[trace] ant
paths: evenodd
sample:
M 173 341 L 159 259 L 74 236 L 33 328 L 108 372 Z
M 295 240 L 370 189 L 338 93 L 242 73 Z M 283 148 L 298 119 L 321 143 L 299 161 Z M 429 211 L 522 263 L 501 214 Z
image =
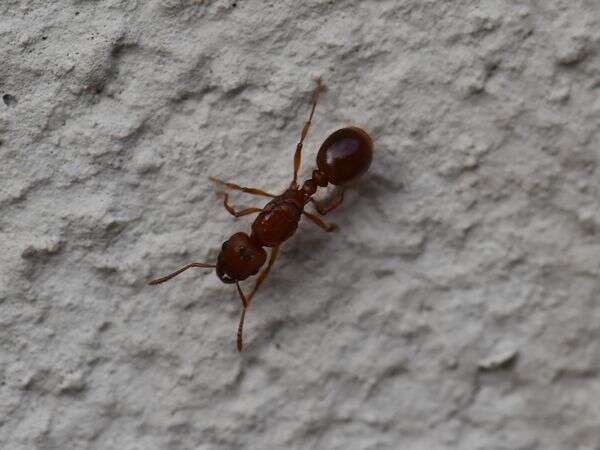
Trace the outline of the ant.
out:
M 229 284 L 235 283 L 242 302 L 242 310 L 237 333 L 237 348 L 240 353 L 243 348 L 243 326 L 246 312 L 250 305 L 254 295 L 269 273 L 275 262 L 281 245 L 294 234 L 303 215 L 327 232 L 335 231 L 338 227 L 334 224 L 325 223 L 317 216 L 308 212 L 304 208 L 310 201 L 320 215 L 324 215 L 338 207 L 343 202 L 343 192 L 328 206 L 323 205 L 312 197 L 319 187 L 325 187 L 329 184 L 336 185 L 343 185 L 366 172 L 372 162 L 372 140 L 368 133 L 360 128 L 352 126 L 334 131 L 322 144 L 316 158 L 317 169 L 313 170 L 311 178 L 307 180 L 299 187 L 297 179 L 300 166 L 303 143 L 308 133 L 322 88 L 321 79 L 317 78 L 310 115 L 303 128 L 299 142 L 296 147 L 293 162 L 293 178 L 289 188 L 278 196 L 259 189 L 244 187 L 211 177 L 209 179 L 222 188 L 241 191 L 253 195 L 273 198 L 264 208 L 253 207 L 237 210 L 229 204 L 228 193 L 219 190 L 216 194 L 222 197 L 225 209 L 236 218 L 250 214 L 259 213 L 252 225 L 251 235 L 241 232 L 236 233 L 223 243 L 216 264 L 193 262 L 166 276 L 150 281 L 149 285 L 156 285 L 167 281 L 192 267 L 207 268 L 215 268 L 217 275 L 222 282 Z M 240 287 L 239 282 L 257 274 L 266 261 L 267 253 L 263 247 L 272 247 L 266 268 L 260 273 L 250 294 L 246 295 Z

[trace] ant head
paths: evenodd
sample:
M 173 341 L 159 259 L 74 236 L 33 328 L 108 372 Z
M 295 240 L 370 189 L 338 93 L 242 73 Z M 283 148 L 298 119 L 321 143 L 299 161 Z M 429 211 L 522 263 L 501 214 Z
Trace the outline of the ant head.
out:
M 265 250 L 256 242 L 243 232 L 239 232 L 231 236 L 228 240 L 223 243 L 221 251 L 219 254 L 216 269 L 217 274 L 222 281 L 229 284 L 244 280 L 250 276 L 255 275 L 259 270 L 266 260 L 267 255 Z

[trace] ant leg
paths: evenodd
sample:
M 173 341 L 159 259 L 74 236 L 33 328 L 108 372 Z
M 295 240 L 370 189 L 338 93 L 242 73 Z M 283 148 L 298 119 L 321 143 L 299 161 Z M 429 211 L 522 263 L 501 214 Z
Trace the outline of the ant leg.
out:
M 325 231 L 328 232 L 339 230 L 339 227 L 335 224 L 331 223 L 327 223 L 323 221 L 317 216 L 312 214 L 305 211 L 302 213 L 308 217 L 308 218 Z
M 301 162 L 301 154 L 304 140 L 308 132 L 311 125 L 312 118 L 316 108 L 318 100 L 322 88 L 321 79 L 320 77 L 315 80 L 317 85 L 314 91 L 313 96 L 312 107 L 308 121 L 304 125 L 301 135 L 301 139 L 297 145 L 294 156 L 294 168 L 293 179 L 290 187 L 297 188 L 297 177 Z
M 259 287 L 265 279 L 270 271 L 278 255 L 279 247 L 273 247 L 267 267 L 261 272 L 254 287 L 249 296 L 246 296 L 237 282 L 236 283 L 238 292 L 242 301 L 243 306 L 237 333 L 237 348 L 240 353 L 243 349 L 243 327 L 246 311 L 249 307 L 253 296 Z
M 252 299 L 252 298 L 258 289 L 260 285 L 261 285 L 268 275 L 271 269 L 274 264 L 279 252 L 279 246 L 273 247 L 270 254 L 270 258 L 266 268 L 262 271 L 258 277 L 254 287 L 249 296 L 248 301 L 248 307 Z
M 256 188 L 251 188 L 243 187 L 233 183 L 225 182 L 219 179 L 215 178 L 211 176 L 209 179 L 216 184 L 232 190 L 237 190 L 254 195 L 274 198 L 277 195 L 272 194 Z
M 217 195 L 223 195 L 223 204 L 226 210 L 232 215 L 237 218 L 243 216 L 254 213 L 261 212 L 263 208 L 252 207 L 244 209 L 240 211 L 236 211 L 228 202 L 228 194 L 223 192 L 218 192 Z
M 344 192 L 342 191 L 338 198 L 328 206 L 324 206 L 319 202 L 313 198 L 310 198 L 310 202 L 313 204 L 320 215 L 325 215 L 329 212 L 334 210 L 342 204 L 344 196 Z
M 243 327 L 245 316 L 246 310 L 248 306 L 248 300 L 242 290 L 238 282 L 236 282 L 236 286 L 239 294 L 242 301 L 243 306 L 237 332 L 237 349 L 240 353 L 243 349 Z
M 206 268 L 215 268 L 217 265 L 202 263 L 191 263 L 187 265 L 170 274 L 165 276 L 148 282 L 149 285 L 156 285 L 165 282 L 181 273 L 186 270 L 193 267 Z
M 242 311 L 238 327 L 237 334 L 237 349 L 240 353 L 243 349 L 243 326 L 245 317 L 246 309 L 247 308 L 242 308 Z

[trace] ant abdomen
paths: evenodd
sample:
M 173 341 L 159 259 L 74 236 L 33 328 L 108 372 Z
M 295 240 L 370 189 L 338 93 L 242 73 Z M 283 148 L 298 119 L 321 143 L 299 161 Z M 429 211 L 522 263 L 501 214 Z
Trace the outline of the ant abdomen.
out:
M 363 130 L 357 127 L 348 127 L 337 130 L 328 137 L 321 146 L 317 156 L 317 165 L 319 170 L 327 176 L 328 182 L 334 185 L 339 185 L 344 184 L 358 177 L 367 171 L 372 161 L 372 141 L 369 135 Z

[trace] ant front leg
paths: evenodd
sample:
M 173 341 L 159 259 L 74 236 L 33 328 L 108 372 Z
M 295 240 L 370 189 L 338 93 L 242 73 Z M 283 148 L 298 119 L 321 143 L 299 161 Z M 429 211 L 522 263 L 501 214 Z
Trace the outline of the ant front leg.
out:
M 307 122 L 305 122 L 301 135 L 301 139 L 297 145 L 294 156 L 294 168 L 293 179 L 291 185 L 292 189 L 297 187 L 297 177 L 298 173 L 301 163 L 301 154 L 305 137 L 306 137 L 312 122 L 311 122 L 317 105 L 318 99 L 322 88 L 321 79 L 320 77 L 315 80 L 317 85 L 313 94 L 312 108 Z
M 269 273 L 274 264 L 279 252 L 279 247 L 274 247 L 271 251 L 270 258 L 266 268 L 262 271 L 258 277 L 254 287 L 249 296 L 246 296 L 237 282 L 236 283 L 237 289 L 243 304 L 242 311 L 237 332 L 237 348 L 240 353 L 243 349 L 243 328 L 246 312 L 250 305 L 254 295 Z
M 319 202 L 313 198 L 310 198 L 310 202 L 313 204 L 320 215 L 325 215 L 338 207 L 342 204 L 344 197 L 344 192 L 342 191 L 337 199 L 328 206 L 324 206 Z
M 254 213 L 262 212 L 262 208 L 254 207 L 247 208 L 239 211 L 236 211 L 233 206 L 230 205 L 228 201 L 228 194 L 223 192 L 218 192 L 217 195 L 223 196 L 223 204 L 226 210 L 232 215 L 236 218 Z
M 327 223 L 322 220 L 317 216 L 312 214 L 305 211 L 302 213 L 313 222 L 325 231 L 328 232 L 339 230 L 339 228 L 336 224 L 332 223 Z
M 254 295 L 262 283 L 264 282 L 276 260 L 279 253 L 279 246 L 272 248 L 267 266 L 260 274 L 257 279 L 254 287 L 249 296 L 248 301 L 248 307 Z

